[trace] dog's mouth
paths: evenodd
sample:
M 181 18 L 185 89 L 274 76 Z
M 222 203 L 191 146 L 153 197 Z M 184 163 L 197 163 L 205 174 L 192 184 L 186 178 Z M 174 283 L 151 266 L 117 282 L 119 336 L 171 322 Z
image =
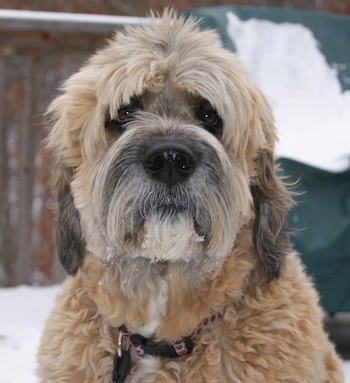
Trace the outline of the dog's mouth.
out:
M 175 217 L 180 214 L 185 214 L 187 213 L 187 209 L 184 205 L 180 205 L 176 203 L 172 202 L 171 202 L 167 204 L 160 204 L 160 205 L 156 207 L 155 212 L 161 216 L 159 217 Z
M 164 186 L 162 192 L 148 189 L 148 196 L 144 197 L 146 193 L 139 197 L 139 202 L 134 203 L 130 212 L 124 216 L 125 220 L 121 223 L 125 227 L 119 227 L 118 231 L 110 232 L 108 246 L 116 250 L 117 254 L 128 254 L 132 257 L 142 257 L 148 259 L 152 262 L 173 261 L 181 261 L 188 262 L 194 258 L 199 259 L 205 253 L 210 235 L 211 225 L 209 217 L 205 213 L 199 214 L 198 209 L 194 203 L 189 190 L 184 187 L 181 193 L 176 186 L 171 192 Z
M 169 217 L 175 217 L 180 214 L 187 214 L 191 215 L 193 208 L 193 204 L 190 191 L 186 192 L 186 188 L 181 188 L 176 186 L 169 190 L 165 185 L 159 193 L 159 189 L 155 199 L 150 199 L 148 203 L 148 210 L 146 207 L 146 214 L 151 214 L 155 213 L 159 215 L 164 218 Z

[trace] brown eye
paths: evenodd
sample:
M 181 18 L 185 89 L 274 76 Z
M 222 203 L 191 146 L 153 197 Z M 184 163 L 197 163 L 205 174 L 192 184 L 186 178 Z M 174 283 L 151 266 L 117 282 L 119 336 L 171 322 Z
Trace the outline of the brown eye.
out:
M 212 112 L 204 113 L 202 117 L 202 121 L 207 124 L 214 126 L 216 126 L 219 120 L 219 116 L 218 115 L 215 111 L 210 111 Z
M 223 122 L 213 106 L 208 101 L 204 99 L 200 99 L 193 109 L 196 117 L 202 124 L 203 128 L 220 140 L 222 136 L 223 130 Z
M 122 134 L 125 130 L 125 128 L 129 122 L 131 122 L 133 118 L 135 113 L 141 110 L 141 96 L 136 97 L 132 97 L 129 104 L 122 104 L 119 109 L 116 115 L 107 117 L 105 123 L 105 129 L 112 133 Z
M 134 111 L 135 110 L 129 109 L 121 109 L 119 110 L 118 111 L 118 120 L 122 122 L 129 120 L 131 116 Z
M 117 120 L 122 123 L 127 122 L 132 118 L 133 114 L 141 109 L 141 98 L 139 97 L 135 97 L 131 98 L 130 103 L 128 104 L 121 105 L 117 115 Z

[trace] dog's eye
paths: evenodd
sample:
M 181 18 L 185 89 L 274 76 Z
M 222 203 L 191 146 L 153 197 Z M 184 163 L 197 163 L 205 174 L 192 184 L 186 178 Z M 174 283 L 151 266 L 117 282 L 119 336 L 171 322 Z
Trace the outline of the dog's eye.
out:
M 132 114 L 132 110 L 118 110 L 118 120 L 123 122 L 129 120 Z
M 118 133 L 120 134 L 124 132 L 125 128 L 125 124 L 130 121 L 134 112 L 134 110 L 128 109 L 122 109 L 118 111 L 117 117 L 113 119 L 109 118 L 106 120 L 105 125 L 105 129 L 111 132 L 112 133 Z
M 196 111 L 196 116 L 199 120 L 203 122 L 203 127 L 209 132 L 218 138 L 222 137 L 222 128 L 223 124 L 221 119 L 215 110 L 203 110 L 201 109 Z
M 124 125 L 132 120 L 133 114 L 137 111 L 141 109 L 141 101 L 139 97 L 133 97 L 128 105 L 122 105 L 119 109 L 115 118 L 108 118 L 105 123 L 105 128 L 110 131 L 115 132 L 122 133 L 125 129 Z
M 133 114 L 137 111 L 141 109 L 141 98 L 136 96 L 131 98 L 130 102 L 131 103 L 127 105 L 123 105 L 119 108 L 117 116 L 117 120 L 121 122 L 121 123 L 128 122 L 131 118 Z
M 219 121 L 219 117 L 217 113 L 214 111 L 210 111 L 212 112 L 207 112 L 202 115 L 202 121 L 207 124 L 214 126 L 217 125 L 218 121 Z
M 120 122 L 125 122 L 129 120 L 131 120 L 130 119 L 134 111 L 136 110 L 132 109 L 122 109 L 118 110 L 118 117 L 117 117 Z

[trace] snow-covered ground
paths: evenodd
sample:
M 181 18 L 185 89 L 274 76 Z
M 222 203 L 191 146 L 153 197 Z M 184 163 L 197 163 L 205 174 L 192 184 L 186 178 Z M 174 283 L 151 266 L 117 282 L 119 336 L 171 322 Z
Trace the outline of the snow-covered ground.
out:
M 60 286 L 44 287 L 29 287 L 21 286 L 16 288 L 0 289 L 0 383 L 16 383 L 20 382 L 33 383 L 38 382 L 34 375 L 36 353 L 44 323 L 55 301 L 55 297 L 60 290 Z
M 277 149 L 279 154 L 303 161 L 316 166 L 331 170 L 342 170 L 349 166 L 350 142 L 350 92 L 341 92 L 335 69 L 329 68 L 311 32 L 301 25 L 289 24 L 275 24 L 265 21 L 251 20 L 244 22 L 232 14 L 227 14 L 228 31 L 238 49 L 238 53 L 251 73 L 256 84 L 261 87 L 273 106 L 280 138 Z M 36 351 L 45 319 L 53 305 L 55 297 L 60 290 L 59 286 L 38 288 L 32 287 L 21 287 L 10 289 L 0 289 L 0 383 L 37 383 L 34 373 Z M 344 362 L 344 369 L 346 373 L 346 383 L 350 383 L 350 362 Z

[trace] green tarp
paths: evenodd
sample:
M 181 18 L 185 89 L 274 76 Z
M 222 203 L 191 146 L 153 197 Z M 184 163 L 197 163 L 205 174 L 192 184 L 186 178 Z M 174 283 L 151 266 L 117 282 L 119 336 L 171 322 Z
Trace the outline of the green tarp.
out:
M 297 190 L 301 192 L 296 198 L 297 203 L 291 212 L 289 218 L 290 225 L 294 230 L 293 240 L 296 248 L 300 253 L 309 273 L 313 278 L 320 293 L 322 304 L 326 311 L 333 313 L 350 311 L 350 169 L 340 173 L 333 173 L 318 169 L 283 157 L 280 161 L 285 174 L 293 181 L 299 180 Z M 248 7 L 210 7 L 193 9 L 189 13 L 200 19 L 202 28 L 214 28 L 219 31 L 225 47 L 234 50 L 234 45 L 226 33 L 226 12 L 233 12 L 242 20 L 253 18 L 272 21 L 277 23 L 288 22 L 302 24 L 311 30 L 319 42 L 321 51 L 325 56 L 330 66 L 336 66 L 343 90 L 350 90 L 350 17 L 312 12 L 308 12 L 283 9 Z M 343 138 L 350 140 L 350 120 L 349 123 L 349 136 Z
M 300 193 L 295 197 L 296 204 L 289 216 L 289 222 L 294 231 L 293 240 L 305 263 L 309 272 L 313 277 L 321 296 L 321 301 L 325 309 L 332 313 L 350 311 L 350 171 L 339 173 L 334 173 L 315 168 L 289 159 L 280 159 L 284 172 L 292 182 L 298 181 L 295 190 Z
M 242 20 L 253 18 L 261 20 L 268 20 L 276 23 L 289 22 L 302 24 L 311 30 L 316 38 L 320 43 L 320 49 L 325 56 L 330 66 L 335 66 L 338 72 L 338 76 L 344 90 L 350 90 L 350 17 L 310 11 L 299 11 L 283 8 L 251 7 L 230 6 L 226 7 L 207 7 L 192 9 L 189 13 L 201 20 L 201 26 L 204 28 L 211 28 L 216 29 L 220 32 L 224 46 L 232 50 L 235 49 L 232 41 L 228 36 L 226 32 L 226 16 L 227 12 L 233 12 Z

